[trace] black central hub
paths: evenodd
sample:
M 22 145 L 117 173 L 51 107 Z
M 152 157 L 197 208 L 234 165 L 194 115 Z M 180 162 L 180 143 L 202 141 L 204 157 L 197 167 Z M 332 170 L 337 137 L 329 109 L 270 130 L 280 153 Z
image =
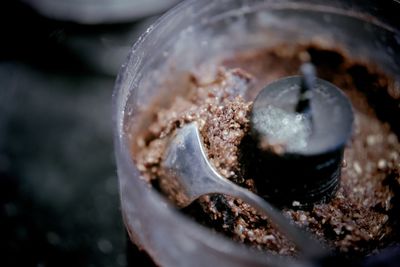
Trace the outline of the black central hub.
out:
M 251 174 L 255 179 L 259 194 L 263 197 L 279 205 L 307 205 L 329 199 L 336 191 L 339 185 L 344 148 L 352 133 L 353 114 L 351 105 L 348 99 L 339 89 L 329 82 L 316 78 L 314 67 L 310 64 L 304 64 L 302 68 L 302 76 L 288 77 L 277 81 L 269 85 L 261 91 L 254 102 L 251 118 L 252 136 L 255 146 L 252 152 L 253 156 L 251 162 Z

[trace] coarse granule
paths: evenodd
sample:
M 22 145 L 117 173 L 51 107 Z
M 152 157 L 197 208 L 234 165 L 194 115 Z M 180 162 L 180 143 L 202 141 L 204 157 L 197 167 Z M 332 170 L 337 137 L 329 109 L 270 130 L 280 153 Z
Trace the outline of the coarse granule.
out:
M 170 135 L 176 129 L 189 122 L 196 121 L 199 127 L 209 159 L 218 171 L 226 178 L 257 193 L 253 179 L 247 176 L 241 153 L 241 146 L 249 131 L 249 115 L 253 99 L 266 83 L 285 76 L 296 74 L 304 54 L 317 66 L 318 76 L 333 83 L 345 92 L 353 104 L 355 116 L 354 134 L 351 141 L 345 151 L 342 169 L 340 188 L 336 196 L 327 203 L 319 203 L 305 210 L 300 210 L 301 204 L 295 200 L 292 206 L 284 208 L 284 214 L 298 225 L 307 229 L 339 251 L 363 256 L 392 241 L 395 234 L 399 215 L 392 211 L 399 209 L 398 198 L 394 193 L 400 187 L 399 174 L 400 165 L 398 131 L 392 117 L 400 115 L 393 92 L 397 92 L 391 80 L 363 63 L 353 61 L 341 53 L 312 46 L 300 46 L 296 48 L 281 47 L 276 49 L 248 52 L 224 61 L 214 81 L 205 84 L 193 75 L 189 93 L 186 97 L 176 96 L 170 107 L 158 111 L 155 121 L 150 126 L 151 140 L 142 136 L 136 140 L 140 150 L 132 156 L 145 179 L 157 187 L 163 187 L 160 183 L 160 163 Z M 257 214 L 255 210 L 241 200 L 221 195 L 211 195 L 202 197 L 183 211 L 200 222 L 241 242 L 284 255 L 295 255 L 297 249 L 269 223 L 267 218 Z M 163 191 L 171 200 L 179 199 L 179 193 Z

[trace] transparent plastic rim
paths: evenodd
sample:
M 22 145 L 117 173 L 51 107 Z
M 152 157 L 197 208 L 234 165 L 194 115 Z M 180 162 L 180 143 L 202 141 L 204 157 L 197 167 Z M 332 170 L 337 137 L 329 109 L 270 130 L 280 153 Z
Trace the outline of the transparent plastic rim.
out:
M 161 17 L 143 33 L 132 47 L 125 64 L 121 68 L 116 80 L 113 96 L 113 112 L 114 134 L 114 143 L 117 162 L 128 165 L 133 171 L 135 168 L 125 139 L 123 126 L 126 102 L 130 94 L 130 90 L 121 90 L 122 84 L 128 82 L 132 83 L 136 79 L 135 74 L 141 61 L 140 56 L 137 52 L 141 50 L 145 45 L 146 41 L 150 38 L 156 29 L 177 14 L 182 14 L 182 11 L 188 8 L 199 0 L 186 0 L 176 6 Z M 174 220 L 177 226 L 185 230 L 191 238 L 206 245 L 216 251 L 224 254 L 231 255 L 235 252 L 235 257 L 249 260 L 251 262 L 257 262 L 261 264 L 265 264 L 266 260 L 271 263 L 271 255 L 258 253 L 254 250 L 243 245 L 235 243 L 229 239 L 220 235 L 216 235 L 203 226 L 199 225 L 187 218 L 177 210 L 172 208 L 166 208 L 158 215 L 170 220 Z M 294 3 L 282 3 L 274 1 L 268 1 L 262 6 L 274 9 L 299 9 L 321 11 L 353 17 L 367 21 L 392 32 L 398 32 L 396 29 L 369 15 L 365 15 L 361 11 L 348 10 L 337 7 L 329 7 L 300 2 Z M 164 197 L 154 190 L 148 192 L 155 198 L 162 202 Z M 280 257 L 276 257 L 276 265 L 285 265 Z M 152 252 L 145 248 L 151 256 Z

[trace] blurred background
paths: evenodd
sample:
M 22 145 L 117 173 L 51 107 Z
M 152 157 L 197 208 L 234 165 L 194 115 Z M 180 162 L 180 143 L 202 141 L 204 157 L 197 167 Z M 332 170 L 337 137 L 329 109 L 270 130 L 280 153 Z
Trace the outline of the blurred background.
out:
M 138 37 L 158 16 L 177 3 L 177 0 L 6 0 L 0 9 L 0 225 L 0 266 L 62 266 L 153 266 L 151 260 L 128 241 L 121 218 L 116 171 L 113 152 L 111 110 L 111 96 L 116 76 L 132 45 Z

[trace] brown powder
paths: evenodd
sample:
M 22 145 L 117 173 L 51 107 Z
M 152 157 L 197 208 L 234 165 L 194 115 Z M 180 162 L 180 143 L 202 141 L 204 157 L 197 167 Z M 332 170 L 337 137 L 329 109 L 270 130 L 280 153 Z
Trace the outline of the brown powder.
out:
M 398 91 L 393 82 L 385 76 L 358 62 L 354 62 L 338 52 L 312 47 L 299 47 L 292 49 L 282 48 L 280 49 L 245 53 L 224 62 L 214 81 L 210 83 L 203 83 L 194 77 L 187 98 L 177 96 L 171 106 L 158 112 L 155 121 L 150 125 L 151 140 L 141 137 L 136 140 L 140 150 L 134 156 L 137 166 L 147 180 L 157 187 L 167 188 L 159 184 L 160 164 L 170 134 L 176 129 L 189 122 L 196 121 L 199 126 L 210 161 L 223 176 L 255 192 L 257 191 L 251 178 L 247 176 L 240 149 L 243 139 L 249 131 L 249 113 L 253 98 L 265 84 L 281 77 L 296 74 L 301 62 L 301 58 L 310 58 L 317 67 L 319 76 L 334 83 L 348 95 L 354 107 L 355 117 L 355 129 L 353 137 L 345 152 L 340 189 L 334 198 L 327 204 L 317 204 L 306 210 L 300 210 L 297 202 L 293 201 L 293 207 L 285 208 L 284 213 L 297 224 L 308 229 L 333 247 L 342 252 L 351 252 L 355 255 L 364 255 L 394 240 L 396 234 L 395 229 L 398 216 L 394 211 L 398 208 L 394 191 L 400 187 L 400 146 L 397 135 L 392 131 L 397 131 L 393 117 L 400 114 L 396 98 Z M 262 249 L 266 249 L 284 255 L 294 255 L 296 251 L 294 245 L 273 228 L 266 218 L 258 215 L 252 208 L 238 199 L 220 195 L 203 196 L 183 211 L 202 223 L 222 232 L 236 240 Z M 165 191 L 166 195 L 173 200 L 179 197 L 179 192 L 171 192 Z

